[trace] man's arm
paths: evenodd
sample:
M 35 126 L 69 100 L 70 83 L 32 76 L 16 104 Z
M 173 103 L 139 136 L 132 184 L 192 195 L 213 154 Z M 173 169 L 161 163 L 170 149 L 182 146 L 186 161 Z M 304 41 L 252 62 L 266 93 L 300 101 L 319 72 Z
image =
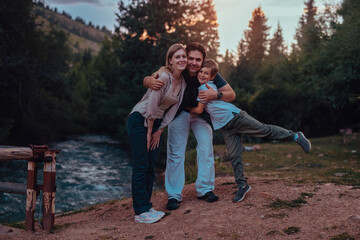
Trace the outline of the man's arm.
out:
M 164 84 L 164 82 L 163 81 L 159 79 L 159 74 L 156 73 L 151 76 L 146 76 L 143 81 L 143 86 L 146 88 L 150 88 L 154 90 L 159 90 Z
M 222 94 L 222 97 L 219 99 L 226 102 L 230 102 L 236 99 L 236 95 L 234 91 L 229 84 L 227 84 L 222 87 L 218 89 Z M 199 92 L 199 97 L 200 101 L 204 101 L 205 102 L 213 100 L 218 99 L 218 92 L 212 88 L 208 86 L 208 90 Z

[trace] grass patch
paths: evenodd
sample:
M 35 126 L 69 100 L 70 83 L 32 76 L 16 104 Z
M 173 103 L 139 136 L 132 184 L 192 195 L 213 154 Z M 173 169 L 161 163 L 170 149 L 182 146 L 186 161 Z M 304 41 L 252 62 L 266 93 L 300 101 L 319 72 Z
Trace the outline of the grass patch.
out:
M 25 230 L 25 222 L 14 222 L 12 223 L 2 223 L 2 225 L 14 228 L 22 229 Z
M 302 199 L 306 198 L 310 198 L 314 196 L 314 194 L 312 193 L 308 193 L 304 192 L 302 193 L 301 194 L 301 198 L 304 198 Z
M 337 235 L 330 238 L 330 240 L 355 240 L 355 238 L 351 236 L 347 233 L 344 233 Z
M 264 219 L 273 218 L 281 219 L 288 216 L 288 214 L 284 213 L 279 213 L 277 214 L 268 214 L 264 216 Z
M 272 230 L 268 232 L 267 231 L 266 236 L 273 236 L 277 234 L 281 234 L 282 233 L 276 230 Z
M 65 213 L 63 213 L 59 215 L 60 217 L 73 215 L 75 214 L 88 212 L 97 208 L 95 206 L 91 206 L 83 209 L 81 209 Z
M 300 227 L 292 226 L 290 227 L 289 227 L 285 229 L 284 230 L 285 233 L 289 235 L 295 234 L 299 232 L 300 231 Z
M 304 199 L 300 197 L 301 198 L 299 198 L 289 201 L 278 199 L 273 202 L 267 206 L 275 210 L 281 209 L 285 209 L 298 208 L 302 206 L 302 205 L 307 203 Z
M 358 188 L 360 185 L 360 171 L 355 171 L 354 169 L 344 168 L 335 168 L 337 169 L 332 169 L 326 172 L 326 175 L 328 179 L 328 181 L 336 184 L 345 185 L 357 186 Z
M 281 178 L 286 177 L 296 178 L 299 183 L 304 183 L 311 182 L 318 183 L 333 182 L 331 183 L 350 185 L 356 187 L 360 187 L 360 136 L 345 143 L 343 135 L 337 135 L 333 136 L 320 138 L 314 138 L 310 139 L 312 143 L 312 150 L 306 154 L 302 150 L 295 142 L 260 143 L 262 149 L 260 151 L 246 152 L 243 153 L 243 159 L 245 175 L 261 176 Z M 233 170 L 231 164 L 226 157 L 226 145 L 215 145 L 214 148 L 215 155 L 218 156 L 215 161 L 215 171 L 218 176 L 233 175 Z M 190 150 L 186 152 L 185 171 L 187 184 L 195 182 L 197 174 L 196 159 L 196 150 Z M 342 176 L 334 176 L 334 174 L 340 172 L 347 173 Z M 246 166 L 245 163 L 251 163 Z
M 52 232 L 53 234 L 54 231 L 64 229 L 69 227 L 73 224 L 69 223 L 64 223 L 66 224 L 62 224 L 60 225 L 56 224 L 55 223 L 54 228 Z

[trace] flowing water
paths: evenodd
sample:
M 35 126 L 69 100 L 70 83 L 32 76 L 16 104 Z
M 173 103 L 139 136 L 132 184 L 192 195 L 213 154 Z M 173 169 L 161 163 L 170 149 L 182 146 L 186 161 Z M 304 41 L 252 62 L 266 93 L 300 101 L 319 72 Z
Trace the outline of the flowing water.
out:
M 88 206 L 112 200 L 120 199 L 131 196 L 131 168 L 129 155 L 120 149 L 117 141 L 105 136 L 91 135 L 87 135 L 65 141 L 49 144 L 49 147 L 53 149 L 60 149 L 61 151 L 56 158 L 56 184 L 57 188 L 56 192 L 55 203 L 56 214 L 84 208 Z M 0 193 L 0 223 L 19 221 L 25 220 L 25 195 Z M 0 182 L 16 182 L 26 184 L 27 178 L 27 161 L 8 161 L 6 162 L 0 162 Z M 41 214 L 41 199 L 38 195 L 35 216 L 37 219 Z M 38 176 L 38 184 L 42 184 L 42 169 L 43 165 L 39 163 Z

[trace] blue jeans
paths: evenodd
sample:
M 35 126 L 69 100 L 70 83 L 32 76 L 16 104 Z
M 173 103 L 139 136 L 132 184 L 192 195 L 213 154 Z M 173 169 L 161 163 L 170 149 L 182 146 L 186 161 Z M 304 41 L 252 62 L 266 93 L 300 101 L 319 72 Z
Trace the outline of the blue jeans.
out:
M 145 118 L 138 112 L 134 112 L 128 117 L 127 126 L 128 135 L 130 143 L 132 158 L 132 190 L 133 208 L 136 215 L 149 211 L 152 207 L 151 200 L 153 185 L 155 177 L 155 165 L 159 155 L 160 149 L 159 147 L 154 150 L 147 151 L 147 129 L 144 125 Z M 154 123 L 153 132 L 157 130 L 160 125 L 162 120 L 157 119 Z
M 198 168 L 197 177 L 195 184 L 195 189 L 199 198 L 208 192 L 214 190 L 215 184 L 215 176 L 214 159 L 212 139 L 213 140 L 212 129 L 208 123 L 197 114 L 191 114 L 183 110 L 168 126 L 167 157 L 167 161 L 165 175 L 165 186 L 169 199 L 172 198 L 182 201 L 182 192 L 185 182 L 185 174 L 184 167 L 186 147 L 190 129 L 191 128 L 194 134 L 198 144 L 196 149 L 197 153 L 197 164 Z

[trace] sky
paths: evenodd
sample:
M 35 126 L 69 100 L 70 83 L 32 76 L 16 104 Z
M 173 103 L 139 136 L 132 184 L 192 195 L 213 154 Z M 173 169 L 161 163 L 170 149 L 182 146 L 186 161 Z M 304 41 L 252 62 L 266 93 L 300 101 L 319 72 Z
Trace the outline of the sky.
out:
M 220 47 L 220 53 L 224 54 L 227 49 L 236 53 L 238 44 L 243 37 L 245 31 L 248 27 L 249 20 L 251 19 L 251 12 L 260 5 L 268 20 L 266 25 L 270 27 L 269 34 L 271 38 L 279 22 L 282 29 L 285 42 L 288 46 L 294 42 L 295 31 L 304 8 L 304 0 L 213 0 L 217 14 L 219 26 L 218 28 Z M 88 23 L 90 20 L 94 25 L 105 26 L 113 32 L 116 21 L 115 15 L 118 11 L 118 0 L 45 0 L 45 5 L 49 5 L 52 8 L 57 8 L 58 12 L 64 11 L 70 14 L 73 19 L 80 17 Z M 314 5 L 320 6 L 324 0 L 316 0 Z

